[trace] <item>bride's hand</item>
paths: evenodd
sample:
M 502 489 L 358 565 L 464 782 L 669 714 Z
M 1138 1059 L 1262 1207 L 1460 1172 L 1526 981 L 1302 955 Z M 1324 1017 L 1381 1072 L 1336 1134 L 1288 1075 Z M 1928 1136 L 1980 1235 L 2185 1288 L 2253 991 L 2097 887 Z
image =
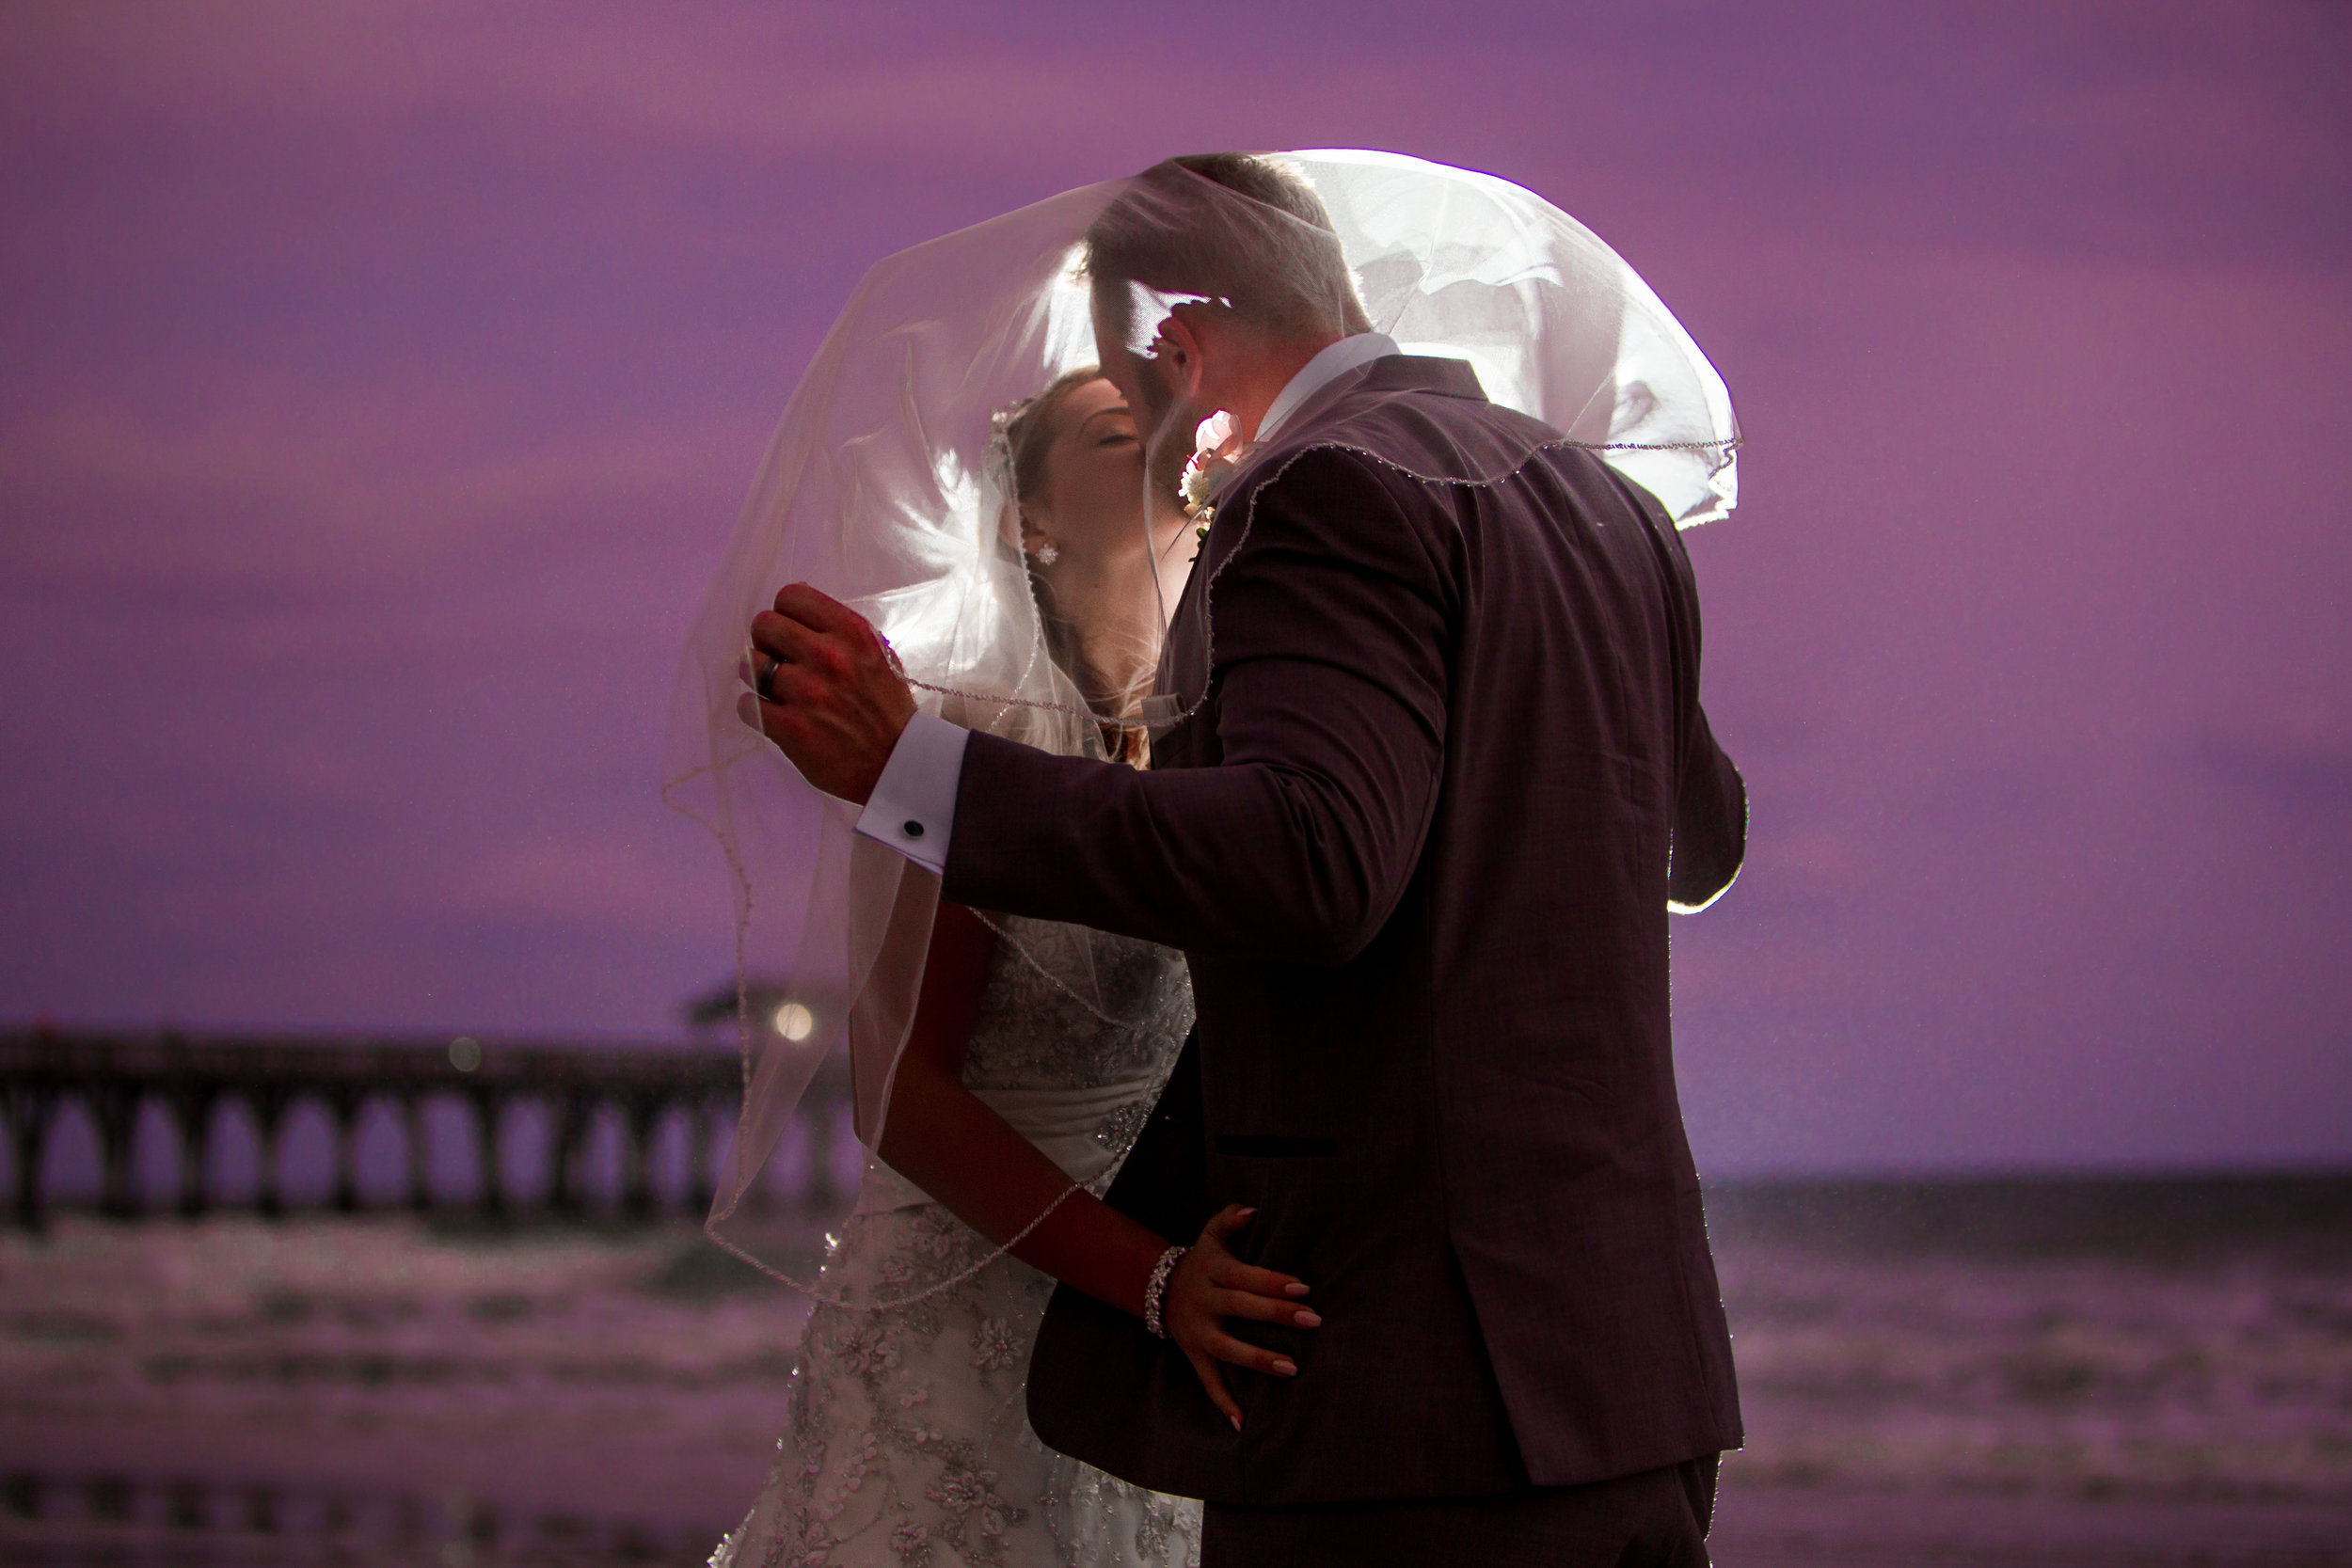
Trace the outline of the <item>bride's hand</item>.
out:
M 1169 1278 L 1163 1306 L 1163 1322 L 1168 1336 L 1184 1352 L 1213 1402 L 1238 1431 L 1243 1414 L 1224 1384 L 1219 1360 L 1274 1376 L 1296 1376 L 1297 1366 L 1280 1354 L 1246 1343 L 1224 1331 L 1224 1319 L 1237 1317 L 1311 1329 L 1322 1320 L 1297 1299 L 1308 1293 L 1308 1287 L 1292 1275 L 1244 1264 L 1226 1246 L 1223 1238 L 1247 1223 L 1256 1210 L 1230 1205 L 1208 1222 L 1197 1243 L 1184 1254 Z

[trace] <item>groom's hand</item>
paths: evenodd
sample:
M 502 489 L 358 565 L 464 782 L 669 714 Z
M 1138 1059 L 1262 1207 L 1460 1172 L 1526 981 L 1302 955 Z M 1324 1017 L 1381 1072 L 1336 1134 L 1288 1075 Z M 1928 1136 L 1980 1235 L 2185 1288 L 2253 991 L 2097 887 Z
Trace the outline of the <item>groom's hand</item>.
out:
M 1320 1325 L 1321 1317 L 1299 1303 L 1309 1288 L 1293 1276 L 1242 1263 L 1226 1246 L 1223 1238 L 1248 1222 L 1255 1210 L 1230 1205 L 1208 1222 L 1198 1241 L 1185 1253 L 1169 1279 L 1162 1315 L 1169 1338 L 1183 1349 L 1213 1402 L 1238 1431 L 1243 1414 L 1225 1385 L 1218 1363 L 1222 1361 L 1274 1376 L 1295 1377 L 1297 1365 L 1277 1353 L 1246 1343 L 1224 1331 L 1224 1319 L 1237 1317 L 1311 1329 Z
M 743 717 L 773 740 L 806 780 L 824 793 L 862 805 L 867 801 L 915 705 L 910 689 L 883 639 L 865 618 L 806 584 L 792 584 L 777 594 L 773 610 L 755 616 L 749 630 L 755 649 L 744 676 L 755 689 L 741 699 Z

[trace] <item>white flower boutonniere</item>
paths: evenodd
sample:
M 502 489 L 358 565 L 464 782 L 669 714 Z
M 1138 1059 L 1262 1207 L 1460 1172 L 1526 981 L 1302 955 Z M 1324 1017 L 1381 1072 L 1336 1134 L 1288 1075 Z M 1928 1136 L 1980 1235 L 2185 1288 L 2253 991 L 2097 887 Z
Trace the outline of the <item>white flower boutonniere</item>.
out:
M 1180 496 L 1201 538 L 1205 538 L 1215 515 L 1215 499 L 1250 449 L 1235 442 L 1232 416 L 1220 410 L 1200 422 L 1196 432 L 1196 450 L 1184 470 L 1180 485 Z

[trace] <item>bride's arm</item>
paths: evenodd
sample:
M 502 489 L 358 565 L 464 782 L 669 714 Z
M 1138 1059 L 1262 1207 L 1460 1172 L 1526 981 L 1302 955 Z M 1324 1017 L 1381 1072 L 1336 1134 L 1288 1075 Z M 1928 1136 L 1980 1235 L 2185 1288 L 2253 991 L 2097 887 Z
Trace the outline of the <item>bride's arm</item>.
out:
M 962 1063 L 995 939 L 991 929 L 963 906 L 942 902 L 935 923 L 915 1018 L 895 1077 L 879 1154 L 884 1162 L 1000 1246 L 1029 1225 L 1072 1184 L 1066 1175 L 961 1083 Z M 1076 1227 L 1068 1220 L 1088 1195 L 1074 1193 L 1053 1217 L 1013 1249 L 1025 1260 L 1125 1311 L 1140 1313 L 1148 1276 L 1167 1242 L 1107 1207 Z
M 1150 1275 L 1170 1243 L 1083 1190 L 1071 1191 L 1071 1179 L 961 1083 L 964 1055 L 995 940 L 990 928 L 963 906 L 943 902 L 936 919 L 915 1018 L 893 1083 L 879 1154 L 883 1161 L 992 1242 L 1002 1245 L 1052 1206 L 1052 1214 L 1009 1250 L 1024 1262 L 1139 1318 Z M 1227 1361 L 1275 1375 L 1291 1375 L 1295 1369 L 1274 1353 L 1243 1343 L 1199 1321 L 1217 1314 L 1289 1323 L 1301 1320 L 1295 1277 L 1241 1264 L 1213 1240 L 1200 1244 L 1204 1255 L 1219 1254 L 1207 1280 L 1199 1267 L 1180 1271 L 1193 1332 L 1177 1335 L 1200 1367 L 1196 1343 Z M 1218 1236 L 1239 1223 L 1221 1215 L 1211 1230 Z M 1171 1287 L 1168 1314 L 1173 1330 L 1179 1303 Z M 1230 1418 L 1239 1414 L 1219 1398 Z
M 965 1052 L 996 938 L 991 928 L 963 906 L 943 902 L 937 914 L 915 1018 L 895 1077 L 879 1154 L 883 1161 L 999 1246 L 1026 1227 L 1071 1186 L 1071 1179 L 961 1083 Z M 1141 1315 L 1146 1284 L 1168 1242 L 1084 1192 L 1075 1192 L 1012 1250 L 1021 1259 L 1117 1307 Z

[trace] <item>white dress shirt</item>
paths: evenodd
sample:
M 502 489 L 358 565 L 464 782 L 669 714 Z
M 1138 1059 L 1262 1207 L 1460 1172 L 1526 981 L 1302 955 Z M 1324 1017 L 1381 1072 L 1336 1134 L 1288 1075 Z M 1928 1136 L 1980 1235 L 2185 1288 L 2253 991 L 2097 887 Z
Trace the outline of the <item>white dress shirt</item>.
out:
M 856 832 L 882 843 L 934 873 L 944 873 L 963 754 L 971 732 L 933 714 L 917 711 L 902 732 L 856 825 Z
M 936 716 L 917 711 L 903 731 L 856 825 L 857 833 L 880 842 L 934 873 L 943 873 L 953 826 L 961 764 L 970 731 Z M 1385 334 L 1368 332 L 1343 338 L 1326 346 L 1293 376 L 1269 405 L 1257 429 L 1255 442 L 1263 443 L 1313 394 L 1350 372 L 1400 350 Z
M 1368 332 L 1343 338 L 1326 346 L 1294 375 L 1269 405 L 1253 437 L 1254 444 L 1264 444 L 1306 400 L 1340 377 L 1377 358 L 1400 353 L 1397 343 L 1386 334 Z

